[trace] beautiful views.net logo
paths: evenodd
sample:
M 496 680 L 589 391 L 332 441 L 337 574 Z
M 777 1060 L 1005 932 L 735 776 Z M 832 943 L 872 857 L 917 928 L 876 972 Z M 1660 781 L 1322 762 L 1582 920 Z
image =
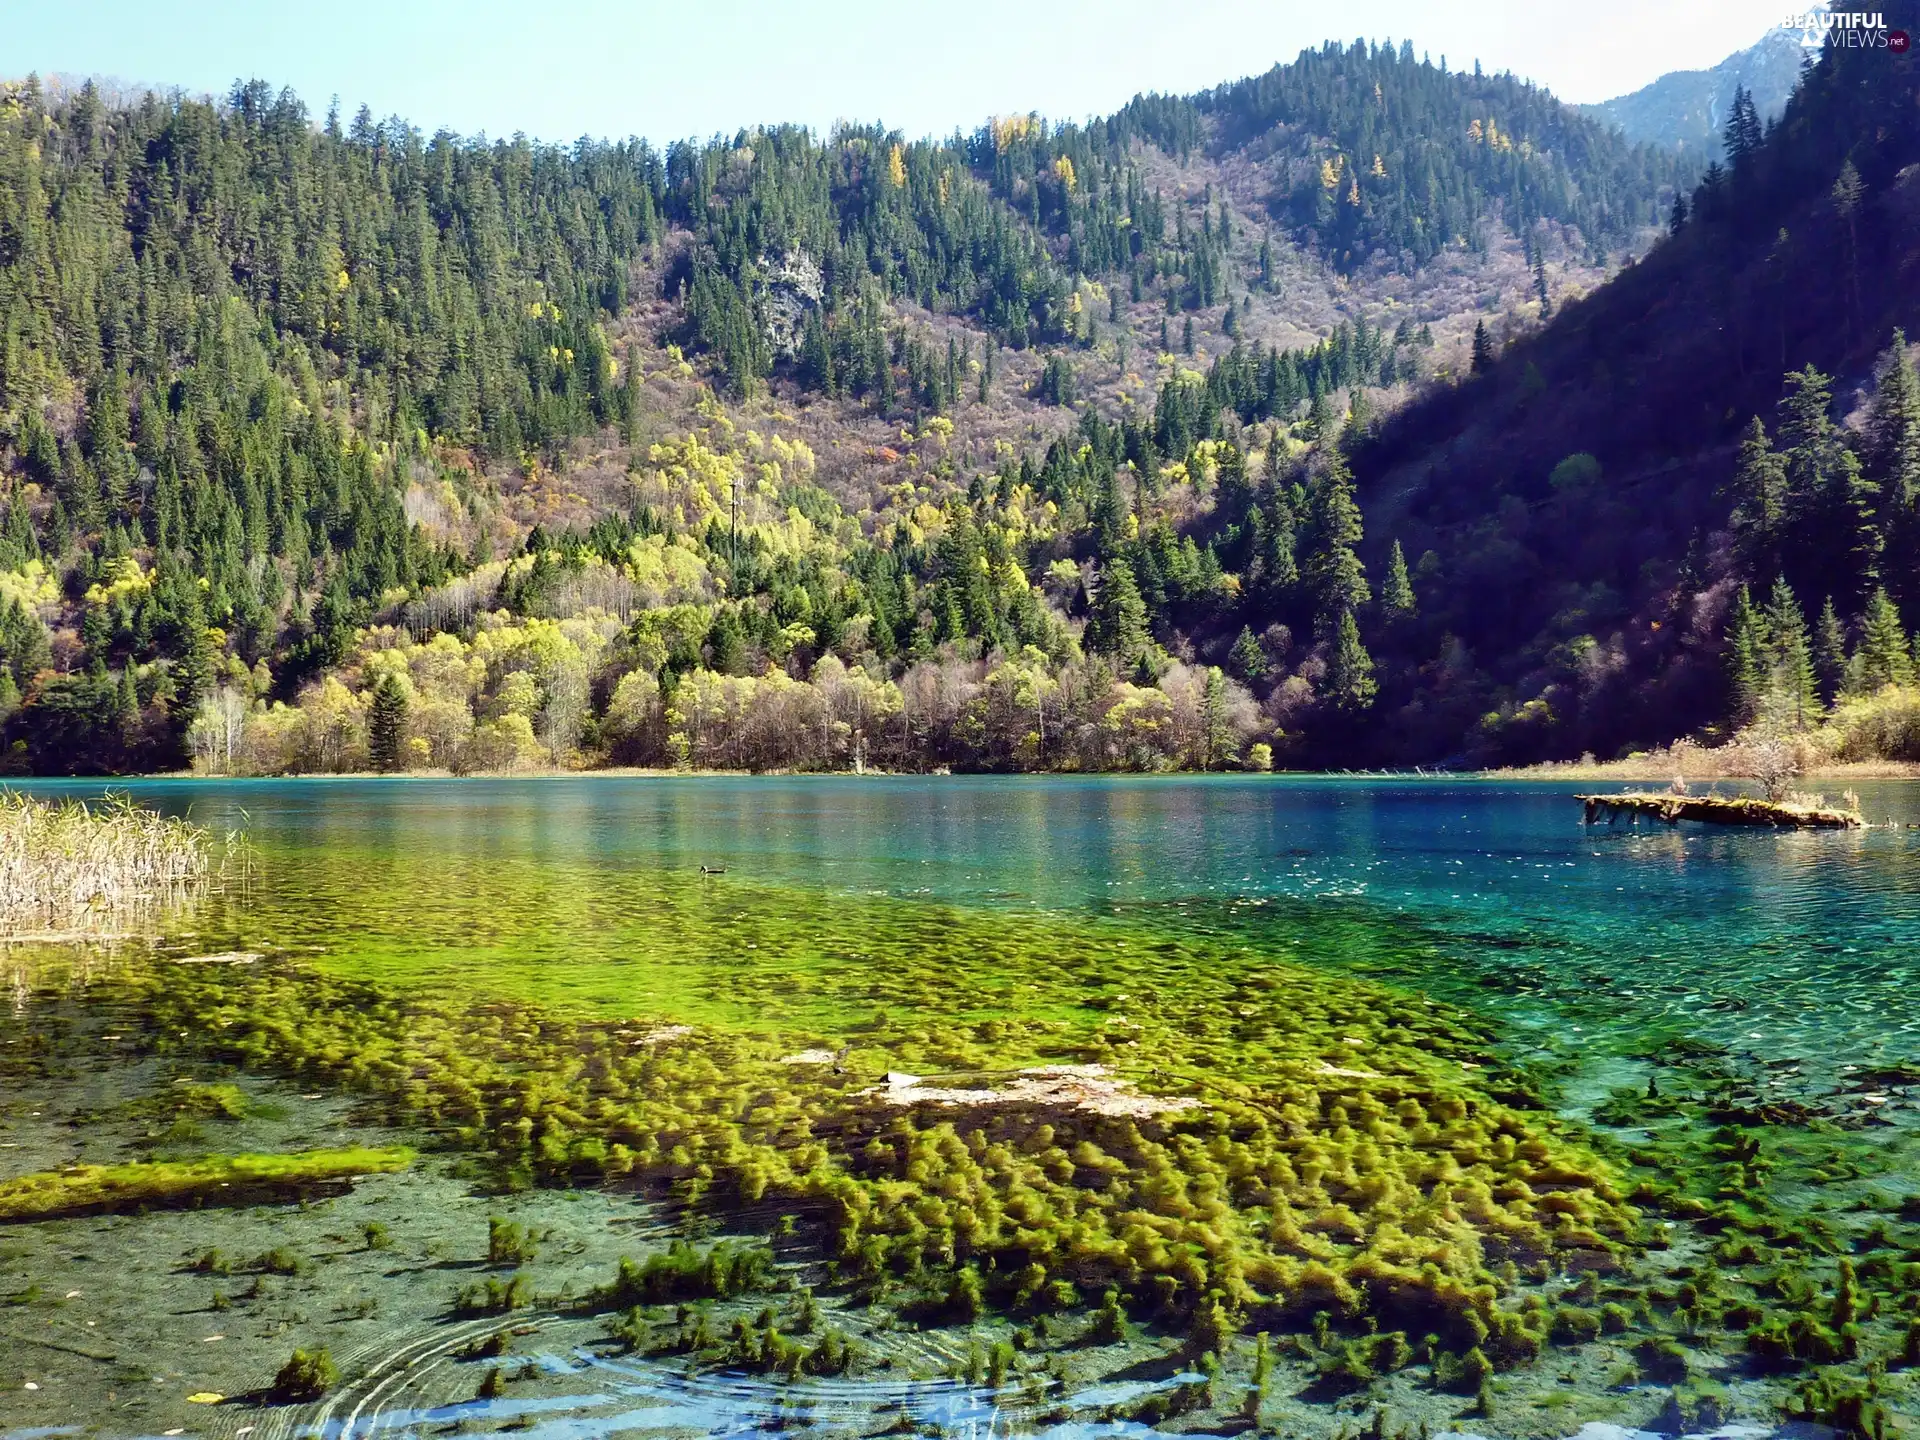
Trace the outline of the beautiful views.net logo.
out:
M 1811 50 L 1821 49 L 1830 41 L 1844 48 L 1861 49 L 1884 49 L 1904 54 L 1911 41 L 1905 31 L 1887 29 L 1882 12 L 1850 12 L 1819 10 L 1788 15 L 1782 23 L 1782 29 L 1800 32 L 1802 47 Z

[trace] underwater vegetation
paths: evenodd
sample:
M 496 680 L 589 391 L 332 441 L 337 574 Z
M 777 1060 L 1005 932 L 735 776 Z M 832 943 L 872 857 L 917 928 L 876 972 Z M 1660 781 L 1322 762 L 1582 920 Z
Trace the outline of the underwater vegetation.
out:
M 296 1349 L 278 1372 L 269 1391 L 271 1398 L 283 1403 L 317 1400 L 340 1381 L 340 1372 L 329 1351 L 323 1347 L 312 1350 Z
M 413 1162 L 414 1152 L 403 1147 L 305 1151 L 287 1154 L 245 1154 L 178 1161 L 108 1165 L 77 1165 L 56 1171 L 34 1173 L 0 1183 L 0 1221 L 31 1221 L 63 1216 L 163 1206 L 231 1205 L 282 1197 L 346 1181 L 361 1175 L 400 1171 Z
M 430 1138 L 453 1157 L 448 1170 L 495 1192 L 605 1186 L 662 1202 L 687 1239 L 558 1291 L 548 1277 L 572 1241 L 550 1210 L 491 1216 L 483 1274 L 436 1294 L 454 1315 L 530 1325 L 532 1309 L 595 1323 L 633 1353 L 775 1376 L 836 1374 L 894 1362 L 888 1332 L 961 1327 L 934 1373 L 1041 1384 L 1063 1358 L 1091 1376 L 1152 1351 L 1201 1377 L 1154 1392 L 1123 1418 L 1337 1413 L 1390 1400 L 1494 1434 L 1624 1415 L 1621 1397 L 1670 1390 L 1683 1414 L 1805 1419 L 1878 1440 L 1920 1394 L 1920 1203 L 1896 1177 L 1916 1173 L 1912 1133 L 1885 1121 L 1920 1089 L 1920 1073 L 1866 1068 L 1826 1099 L 1691 1033 L 1603 1031 L 1608 996 L 1596 994 L 1565 1041 L 1642 1077 L 1595 1108 L 1592 1125 L 1561 1119 L 1541 1089 L 1575 1073 L 1565 1057 L 1427 996 L 1281 957 L 1396 965 L 1425 939 L 1409 924 L 1347 906 L 1263 906 L 1257 945 L 1212 910 L 1045 919 L 854 896 L 803 906 L 775 887 L 710 881 L 661 902 L 663 937 L 625 962 L 503 964 L 484 934 L 459 982 L 416 968 L 383 980 L 366 952 L 304 960 L 270 948 L 251 966 L 175 965 L 127 951 L 100 990 L 128 1052 L 175 1080 L 122 1114 L 163 1145 L 255 1111 L 249 1075 L 351 1097 L 354 1121 Z M 56 1064 L 25 1031 L 0 1046 L 0 1067 Z M 1536 968 L 1502 955 L 1487 962 L 1495 989 L 1536 984 Z M 1540 1413 L 1557 1380 L 1592 1406 Z M 280 1274 L 265 1255 L 214 1271 Z M 106 974 L 61 971 L 70 998 Z M 558 999 L 534 999 L 546 964 Z
M 1634 1249 L 1639 1224 L 1610 1166 L 1566 1132 L 1507 1076 L 1461 1017 L 1376 986 L 1271 963 L 1211 969 L 1172 947 L 1051 960 L 1052 973 L 1095 998 L 1077 1014 L 1047 995 L 1017 1025 L 1000 1015 L 933 1026 L 923 1012 L 868 1009 L 836 1037 L 804 1032 L 759 1036 L 568 1017 L 535 1006 L 395 991 L 286 964 L 168 973 L 144 984 L 157 1046 L 358 1092 L 381 1123 L 429 1129 L 486 1157 L 499 1184 L 636 1184 L 697 1215 L 793 1215 L 838 1282 L 873 1300 L 900 1289 L 961 1322 L 994 1310 L 1031 1316 L 1091 1306 L 1192 1330 L 1210 1352 L 1244 1329 L 1411 1333 L 1470 1368 L 1526 1362 L 1548 1344 L 1555 1318 L 1543 1305 L 1511 1303 L 1523 1276 L 1618 1271 Z M 1142 1092 L 1192 1103 L 1131 1113 L 1058 1102 L 894 1104 L 880 1072 L 906 1066 L 966 1074 L 971 1095 L 1032 1060 L 1108 1065 Z M 618 1279 L 623 1307 L 716 1283 L 685 1277 L 686 1256 L 672 1251 Z M 461 1298 L 468 1311 L 508 1309 L 528 1299 L 497 1279 Z M 845 1065 L 823 1064 L 789 1047 L 835 1039 L 847 1048 Z M 1369 1366 L 1406 1364 L 1409 1346 L 1368 1344 Z M 700 1264 L 754 1265 L 751 1252 L 710 1252 Z M 495 1233 L 506 1263 L 526 1237 Z
M 1920 1359 L 1920 1201 L 1889 1186 L 1913 1170 L 1913 1139 L 1879 1118 L 1887 1089 L 1920 1083 L 1920 1072 L 1897 1067 L 1859 1074 L 1857 1089 L 1813 1101 L 1783 1100 L 1735 1069 L 1711 1043 L 1691 1042 L 1663 1053 L 1663 1070 L 1644 1088 L 1622 1088 L 1595 1112 L 1599 1122 L 1617 1128 L 1634 1181 L 1630 1197 L 1652 1214 L 1672 1216 L 1708 1242 L 1700 1257 L 1669 1266 L 1630 1300 L 1634 1330 L 1653 1332 L 1635 1348 L 1644 1379 L 1678 1383 L 1710 1372 L 1775 1379 L 1785 1415 L 1832 1426 L 1843 1435 L 1877 1440 L 1892 1432 L 1895 1409 L 1913 1410 L 1911 1377 Z

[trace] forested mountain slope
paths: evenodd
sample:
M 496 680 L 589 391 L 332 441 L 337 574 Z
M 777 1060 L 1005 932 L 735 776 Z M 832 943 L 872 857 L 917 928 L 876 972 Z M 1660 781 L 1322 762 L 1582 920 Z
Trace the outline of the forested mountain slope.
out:
M 1720 634 L 1741 583 L 1763 598 L 1783 572 L 1809 622 L 1831 595 L 1844 636 L 1857 638 L 1882 584 L 1920 621 L 1912 531 L 1920 429 L 1899 365 L 1875 367 L 1899 325 L 1918 336 L 1920 280 L 1920 81 L 1911 55 L 1833 49 L 1807 78 L 1774 133 L 1735 141 L 1730 171 L 1710 171 L 1668 240 L 1593 295 L 1571 304 L 1466 386 L 1435 390 L 1397 414 L 1355 460 L 1371 525 L 1442 558 L 1424 623 L 1450 637 L 1453 669 L 1492 684 L 1448 697 L 1446 684 L 1409 681 L 1401 708 L 1381 707 L 1383 753 L 1444 751 L 1491 693 L 1500 701 L 1474 738 L 1482 753 L 1521 759 L 1663 739 L 1728 714 Z M 1786 454 L 1741 457 L 1758 416 Z
M 153 96 L 111 107 L 87 87 L 51 100 L 31 82 L 8 86 L 0 113 L 0 699 L 14 766 L 56 771 L 204 762 L 253 768 L 507 764 L 572 758 L 755 764 L 1207 765 L 1320 753 L 1374 697 L 1364 629 L 1390 644 L 1415 604 L 1405 565 L 1383 563 L 1371 588 L 1354 553 L 1363 528 L 1335 441 L 1459 367 L 1472 314 L 1516 335 L 1640 236 L 1682 171 L 1511 79 L 1460 74 L 1361 42 L 1185 102 L 1148 98 L 1089 128 L 1007 118 L 940 144 L 866 128 L 758 130 L 702 145 L 485 143 L 332 113 L 317 125 L 292 95 L 242 84 L 222 104 Z

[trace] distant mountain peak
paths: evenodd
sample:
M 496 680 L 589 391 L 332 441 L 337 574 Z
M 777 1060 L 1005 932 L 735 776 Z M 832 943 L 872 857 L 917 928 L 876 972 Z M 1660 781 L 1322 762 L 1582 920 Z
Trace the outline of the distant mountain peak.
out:
M 1672 72 L 1633 92 L 1580 109 L 1617 127 L 1631 140 L 1649 142 L 1718 159 L 1721 154 L 1721 130 L 1730 111 L 1736 88 L 1748 89 L 1763 120 L 1777 118 L 1798 81 L 1804 61 L 1818 55 L 1823 28 L 1812 17 L 1826 14 L 1825 4 L 1808 4 L 1798 13 L 1809 18 L 1804 28 L 1773 27 L 1753 45 L 1730 56 L 1710 69 Z M 1803 42 L 1808 35 L 1815 38 L 1811 48 Z

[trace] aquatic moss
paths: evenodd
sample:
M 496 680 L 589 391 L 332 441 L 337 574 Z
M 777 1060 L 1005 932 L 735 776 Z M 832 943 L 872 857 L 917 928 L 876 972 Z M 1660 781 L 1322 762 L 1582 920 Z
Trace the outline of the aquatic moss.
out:
M 1092 1049 L 1151 1090 L 1196 1100 L 1190 1109 L 1160 1114 L 1096 1114 L 1061 1105 L 896 1107 L 871 1094 L 878 1068 L 981 1055 L 1009 1041 L 999 1018 L 929 1027 L 919 1014 L 872 1014 L 853 1034 L 858 1068 L 782 1063 L 795 1040 L 573 1019 L 525 1005 L 473 1004 L 271 966 L 169 978 L 146 994 L 165 1044 L 364 1093 L 387 1124 L 429 1127 L 495 1155 L 504 1173 L 554 1185 L 627 1176 L 694 1210 L 725 1216 L 774 1208 L 806 1217 L 844 1280 L 935 1275 L 954 1311 L 1027 1303 L 1063 1281 L 1079 1294 L 1115 1289 L 1141 1313 L 1184 1318 L 1212 1294 L 1240 1324 L 1293 1329 L 1323 1310 L 1339 1325 L 1428 1332 L 1516 1363 L 1536 1354 L 1547 1327 L 1501 1310 L 1519 1266 L 1614 1269 L 1633 1240 L 1636 1222 L 1607 1166 L 1539 1112 L 1491 1096 L 1472 1076 L 1488 1059 L 1455 1016 L 1382 988 L 1288 967 L 1169 980 L 1173 967 L 1104 956 L 1076 967 L 1131 984 L 1147 1001 L 1125 1055 Z M 1023 1026 L 1023 1045 L 1043 1058 L 1086 1060 L 1091 1042 L 1075 1022 L 1038 1018 Z
M 321 1150 L 281 1154 L 245 1154 L 172 1162 L 136 1163 L 108 1166 L 78 1165 L 59 1171 L 34 1173 L 0 1184 L 0 1221 L 24 1221 L 144 1207 L 247 1203 L 267 1195 L 286 1194 L 347 1181 L 362 1175 L 399 1171 L 413 1162 L 414 1151 L 397 1147 Z
M 288 1360 L 277 1373 L 269 1391 L 271 1398 L 282 1403 L 295 1403 L 317 1400 L 340 1381 L 340 1373 L 328 1350 L 322 1347 L 313 1350 L 295 1349 Z
M 677 1237 L 665 1251 L 648 1256 L 644 1263 L 622 1256 L 614 1281 L 594 1292 L 593 1300 L 599 1307 L 621 1309 L 666 1303 L 708 1299 L 725 1299 L 762 1290 L 773 1280 L 772 1254 L 763 1246 L 723 1241 L 703 1250 Z

